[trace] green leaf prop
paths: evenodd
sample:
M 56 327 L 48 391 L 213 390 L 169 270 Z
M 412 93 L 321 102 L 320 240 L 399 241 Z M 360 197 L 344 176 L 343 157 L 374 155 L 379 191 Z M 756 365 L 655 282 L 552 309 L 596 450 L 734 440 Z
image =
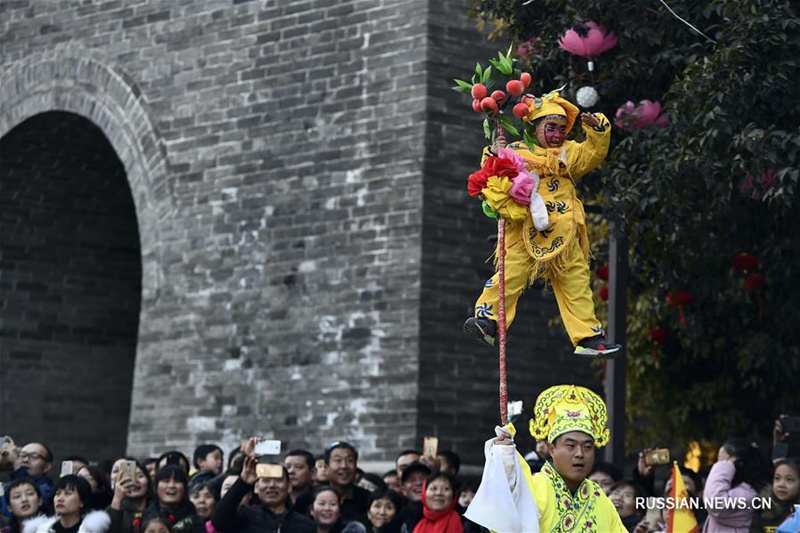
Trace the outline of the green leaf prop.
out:
M 480 83 L 486 87 L 489 96 L 494 92 L 501 90 L 503 94 L 503 99 L 498 101 L 503 103 L 497 105 L 497 110 L 483 113 L 484 117 L 483 124 L 484 134 L 487 139 L 491 140 L 496 126 L 500 123 L 509 136 L 520 137 L 524 129 L 515 123 L 516 118 L 511 116 L 510 112 L 515 104 L 521 102 L 521 96 L 508 94 L 505 90 L 508 81 L 519 79 L 520 71 L 515 68 L 516 59 L 512 57 L 513 51 L 513 45 L 505 52 L 498 52 L 497 57 L 488 60 L 488 65 L 484 66 L 478 61 L 475 66 L 474 72 L 471 76 L 471 83 L 460 79 L 455 79 L 456 85 L 453 89 L 463 94 L 467 94 L 471 96 L 474 86 Z

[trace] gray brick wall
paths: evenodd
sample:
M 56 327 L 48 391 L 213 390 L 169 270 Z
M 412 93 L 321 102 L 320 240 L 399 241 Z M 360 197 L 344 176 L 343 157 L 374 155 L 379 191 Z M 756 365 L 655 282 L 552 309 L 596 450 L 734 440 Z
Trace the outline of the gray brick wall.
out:
M 392 459 L 398 449 L 421 444 L 422 435 L 438 432 L 444 448 L 455 449 L 471 462 L 481 462 L 481 443 L 496 421 L 496 362 L 492 354 L 467 344 L 459 328 L 490 269 L 486 236 L 495 232 L 465 193 L 465 178 L 474 168 L 483 139 L 467 104 L 448 87 L 477 61 L 495 52 L 466 17 L 467 0 L 428 2 L 422 0 L 154 1 L 4 2 L 0 6 L 0 137 L 13 134 L 24 119 L 55 109 L 81 115 L 99 126 L 122 165 L 134 203 L 141 250 L 141 307 L 127 442 L 130 454 L 152 454 L 174 446 L 188 453 L 199 441 L 213 441 L 229 448 L 251 432 L 282 439 L 288 446 L 319 450 L 327 440 L 348 439 L 370 460 Z M 589 366 L 566 365 L 566 337 L 545 327 L 556 311 L 551 298 L 531 289 L 510 346 L 511 394 L 521 398 L 559 379 L 591 380 Z M 29 431 L 6 406 L 31 392 L 13 387 L 3 391 L 0 423 L 15 431 Z M 0 364 L 6 365 L 20 340 L 5 333 L 10 315 L 3 306 Z M 24 200 L 2 197 L 0 209 L 32 209 Z M 69 444 L 45 425 L 39 430 L 58 445 Z M 43 364 L 38 373 L 54 377 L 60 370 Z M 110 372 L 88 363 L 94 379 Z M 3 291 L 16 287 L 3 269 Z M 16 229 L 4 219 L 3 233 Z

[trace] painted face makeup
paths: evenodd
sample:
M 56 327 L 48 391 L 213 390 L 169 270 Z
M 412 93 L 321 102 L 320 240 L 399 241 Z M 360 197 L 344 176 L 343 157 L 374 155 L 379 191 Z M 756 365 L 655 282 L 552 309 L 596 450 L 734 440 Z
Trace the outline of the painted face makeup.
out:
M 537 138 L 543 147 L 548 148 L 560 147 L 564 142 L 566 135 L 566 125 L 564 122 L 551 119 L 544 119 L 539 125 L 537 129 Z

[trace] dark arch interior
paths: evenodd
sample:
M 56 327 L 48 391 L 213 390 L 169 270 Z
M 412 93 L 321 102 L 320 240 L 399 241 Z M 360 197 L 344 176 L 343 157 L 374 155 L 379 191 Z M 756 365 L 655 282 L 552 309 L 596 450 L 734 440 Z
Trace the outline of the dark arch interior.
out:
M 46 443 L 56 452 L 56 464 L 67 455 L 80 454 L 96 461 L 118 457 L 125 451 L 141 301 L 141 256 L 136 214 L 124 167 L 101 130 L 89 120 L 68 112 L 46 112 L 24 121 L 0 139 L 0 430 L 14 437 L 19 445 L 36 440 Z

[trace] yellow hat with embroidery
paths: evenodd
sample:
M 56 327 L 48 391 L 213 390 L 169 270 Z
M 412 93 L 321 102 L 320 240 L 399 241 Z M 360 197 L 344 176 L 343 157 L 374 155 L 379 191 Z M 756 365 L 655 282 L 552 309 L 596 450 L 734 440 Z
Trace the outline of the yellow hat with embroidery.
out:
M 565 117 L 566 123 L 566 134 L 570 131 L 580 113 L 579 109 L 573 104 L 560 96 L 558 91 L 553 91 L 539 98 L 537 98 L 529 104 L 529 113 L 522 119 L 527 123 L 531 123 L 539 118 L 553 115 Z
M 583 387 L 572 385 L 559 385 L 550 388 L 541 393 L 537 399 L 534 408 L 534 417 L 530 422 L 529 430 L 532 436 L 538 440 L 546 440 L 551 443 L 560 436 L 568 432 L 579 431 L 587 434 L 594 438 L 596 447 L 604 446 L 608 442 L 610 433 L 607 427 L 607 409 L 603 400 L 595 393 Z

